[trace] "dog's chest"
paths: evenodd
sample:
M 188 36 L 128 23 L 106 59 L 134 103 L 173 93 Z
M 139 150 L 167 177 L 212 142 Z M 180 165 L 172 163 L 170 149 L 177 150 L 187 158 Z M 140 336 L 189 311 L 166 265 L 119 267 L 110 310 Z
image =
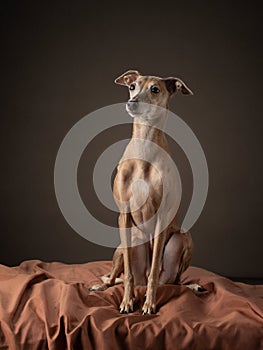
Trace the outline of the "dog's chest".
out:
M 156 223 L 155 220 L 149 220 L 154 216 L 160 205 L 164 195 L 169 197 L 170 190 L 175 184 L 175 180 L 173 174 L 165 164 L 161 157 L 155 159 L 152 163 L 147 162 L 140 159 L 125 160 L 120 163 L 118 167 L 118 171 L 114 183 L 114 196 L 121 212 L 130 212 L 135 225 L 140 227 L 143 232 L 153 232 Z M 164 194 L 164 180 L 166 189 Z

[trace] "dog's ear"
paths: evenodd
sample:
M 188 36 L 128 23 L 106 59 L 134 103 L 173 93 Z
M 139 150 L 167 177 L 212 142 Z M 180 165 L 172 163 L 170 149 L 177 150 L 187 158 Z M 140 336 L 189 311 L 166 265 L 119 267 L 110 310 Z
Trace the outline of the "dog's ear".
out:
M 189 95 L 193 95 L 193 93 L 181 79 L 173 77 L 168 77 L 170 78 L 165 78 L 164 81 L 167 89 L 170 94 L 171 95 L 172 95 L 178 91 L 181 91 L 182 94 Z
M 126 86 L 130 86 L 140 75 L 140 73 L 138 71 L 134 70 L 130 70 L 126 72 L 122 74 L 122 75 L 115 79 L 114 83 Z

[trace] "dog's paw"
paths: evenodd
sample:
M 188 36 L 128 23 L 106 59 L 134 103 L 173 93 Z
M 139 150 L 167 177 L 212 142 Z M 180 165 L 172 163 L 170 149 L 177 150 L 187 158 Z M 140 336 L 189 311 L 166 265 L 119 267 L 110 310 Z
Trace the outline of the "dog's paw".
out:
M 143 315 L 150 314 L 155 314 L 156 312 L 156 306 L 155 302 L 151 301 L 147 301 L 147 298 L 144 304 L 142 309 L 142 313 Z
M 102 282 L 108 285 L 110 285 L 110 278 L 107 276 L 102 276 L 101 278 Z M 118 284 L 123 283 L 123 279 L 121 278 L 116 278 L 114 283 L 115 285 Z
M 197 284 L 188 284 L 190 285 L 186 285 L 186 287 L 196 292 L 202 292 L 207 290 L 205 289 L 201 286 Z
M 106 286 L 105 284 L 96 284 L 89 288 L 89 291 L 103 291 L 108 288 Z
M 129 314 L 127 313 L 133 312 L 133 308 L 134 298 L 124 298 L 120 306 L 120 313 L 125 314 Z

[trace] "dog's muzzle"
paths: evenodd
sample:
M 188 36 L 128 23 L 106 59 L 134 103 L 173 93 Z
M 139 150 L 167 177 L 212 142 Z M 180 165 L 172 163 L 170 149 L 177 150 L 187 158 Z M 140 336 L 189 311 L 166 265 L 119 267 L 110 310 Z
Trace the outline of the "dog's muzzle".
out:
M 127 102 L 127 106 L 128 110 L 132 112 L 136 112 L 138 110 L 139 102 L 136 100 L 132 100 L 132 99 Z

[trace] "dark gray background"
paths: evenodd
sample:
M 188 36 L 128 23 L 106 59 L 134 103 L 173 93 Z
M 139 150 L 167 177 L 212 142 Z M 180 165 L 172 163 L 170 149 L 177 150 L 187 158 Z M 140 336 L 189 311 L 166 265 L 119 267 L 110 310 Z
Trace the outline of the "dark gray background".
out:
M 129 3 L 124 1 L 103 3 L 83 1 L 69 2 L 1 1 L 1 189 L 1 263 L 13 265 L 27 259 L 55 260 L 73 263 L 110 259 L 113 251 L 90 243 L 74 232 L 64 219 L 57 205 L 53 185 L 53 168 L 58 148 L 68 130 L 84 115 L 101 107 L 126 100 L 127 90 L 113 84 L 114 78 L 128 69 L 139 69 L 142 73 L 164 76 L 176 75 L 183 78 L 196 95 L 190 97 L 176 96 L 170 108 L 186 121 L 200 140 L 208 161 L 210 176 L 209 194 L 203 213 L 191 231 L 195 242 L 195 252 L 192 264 L 229 276 L 263 277 L 262 264 L 262 248 L 263 242 L 261 226 L 263 198 L 262 193 L 262 47 L 261 12 L 254 1 L 246 4 L 223 1 L 184 1 Z M 129 138 L 130 130 L 125 127 L 100 134 L 87 149 L 82 158 L 79 169 L 79 182 L 82 195 L 88 207 L 106 222 L 116 222 L 116 216 L 103 208 L 94 198 L 91 189 L 92 164 L 107 145 L 124 136 Z M 191 183 L 190 170 L 179 150 L 178 159 L 182 169 L 186 201 L 190 199 Z M 176 158 L 176 144 L 170 143 Z

